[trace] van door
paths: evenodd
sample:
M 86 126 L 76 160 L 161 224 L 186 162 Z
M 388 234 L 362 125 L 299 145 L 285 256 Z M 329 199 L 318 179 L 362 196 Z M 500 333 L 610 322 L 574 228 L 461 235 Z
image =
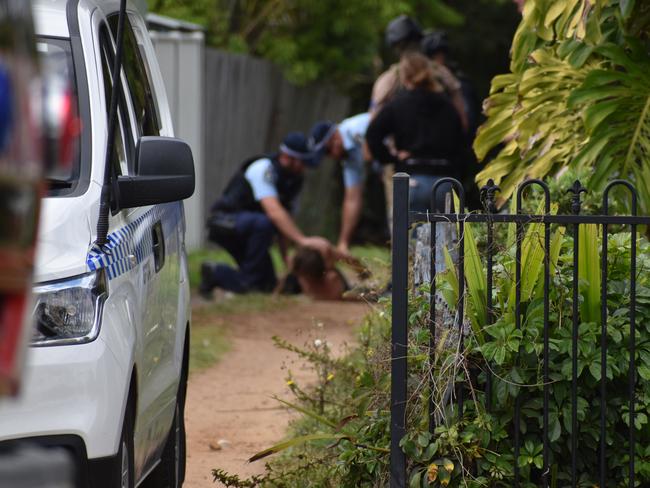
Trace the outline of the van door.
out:
M 163 356 L 168 373 L 176 391 L 182 362 L 186 323 L 189 317 L 185 302 L 186 294 L 181 293 L 182 277 L 181 269 L 182 257 L 185 252 L 184 245 L 185 225 L 183 201 L 161 205 L 162 243 L 165 247 L 165 262 L 160 272 L 163 285 L 162 294 L 163 305 L 161 310 L 167 334 Z M 148 91 L 151 95 L 150 101 L 157 116 L 160 136 L 174 137 L 171 115 L 165 91 L 164 83 L 156 60 L 154 48 L 148 35 L 145 23 L 141 17 L 131 13 L 129 16 L 128 31 L 133 33 L 133 44 L 137 46 L 137 57 L 142 78 L 148 82 Z
M 131 301 L 137 304 L 134 312 L 136 329 L 135 361 L 138 385 L 138 396 L 134 437 L 135 475 L 138 480 L 160 456 L 173 415 L 175 394 L 168 365 L 167 352 L 171 333 L 163 317 L 164 304 L 166 299 L 164 271 L 168 261 L 166 254 L 169 246 L 165 245 L 165 222 L 169 219 L 163 205 L 121 210 L 111 218 L 112 226 L 117 237 L 130 241 L 129 246 L 133 251 L 131 256 L 134 266 L 124 276 L 128 282 L 123 283 L 123 290 L 133 289 L 137 299 Z M 125 154 L 118 156 L 114 171 L 118 174 L 135 174 L 137 140 L 143 135 L 160 135 L 160 126 L 153 101 L 153 96 L 147 80 L 141 69 L 133 34 L 127 21 L 125 32 L 123 51 L 123 70 L 120 82 L 119 127 L 115 137 L 123 139 L 115 146 Z M 113 86 L 110 76 L 114 51 L 113 37 L 104 25 L 100 38 L 104 38 L 102 45 L 102 65 L 106 87 Z M 110 102 L 110 95 L 107 91 L 106 102 Z M 109 18 L 109 29 L 113 19 Z

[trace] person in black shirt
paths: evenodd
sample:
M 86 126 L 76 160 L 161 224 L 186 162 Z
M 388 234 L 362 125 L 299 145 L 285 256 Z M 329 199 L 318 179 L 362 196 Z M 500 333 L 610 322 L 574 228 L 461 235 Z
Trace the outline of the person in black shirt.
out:
M 445 95 L 434 91 L 435 81 L 428 59 L 420 53 L 409 53 L 400 60 L 399 73 L 404 89 L 397 94 L 393 100 L 384 107 L 370 123 L 366 136 L 368 147 L 374 158 L 383 164 L 395 164 L 395 172 L 405 172 L 411 175 L 411 187 L 410 196 L 411 210 L 418 211 L 436 210 L 430 208 L 432 186 L 438 179 L 449 176 L 457 178 L 462 176 L 459 161 L 465 139 L 463 127 L 459 116 L 451 103 Z M 450 191 L 442 186 L 436 196 L 438 210 L 443 210 L 445 192 Z M 390 149 L 384 142 L 391 137 L 395 146 Z

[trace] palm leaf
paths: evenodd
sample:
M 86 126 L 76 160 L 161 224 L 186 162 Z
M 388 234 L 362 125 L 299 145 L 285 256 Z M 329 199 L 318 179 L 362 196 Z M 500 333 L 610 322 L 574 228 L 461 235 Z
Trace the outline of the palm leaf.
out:
M 522 21 L 513 41 L 511 73 L 495 78 L 486 107 L 487 120 L 475 140 L 475 153 L 482 160 L 495 148 L 501 146 L 498 154 L 476 178 L 481 186 L 490 178 L 500 184 L 502 202 L 512 194 L 520 182 L 527 178 L 544 178 L 567 166 L 591 175 L 586 183 L 592 190 L 601 191 L 610 180 L 617 177 L 632 180 L 639 190 L 640 212 L 650 213 L 650 192 L 647 188 L 650 162 L 650 54 L 645 40 L 650 32 L 650 3 L 630 0 L 527 0 Z
M 577 165 L 597 168 L 590 182 L 590 186 L 596 190 L 602 190 L 609 180 L 618 177 L 632 180 L 642 193 L 640 201 L 642 212 L 647 213 L 650 208 L 650 201 L 646 192 L 641 190 L 647 188 L 649 181 L 643 179 L 650 164 L 650 55 L 643 62 L 647 69 L 641 69 L 637 61 L 632 60 L 626 52 L 616 46 L 607 46 L 599 51 L 614 65 L 619 69 L 615 72 L 600 69 L 590 73 L 582 87 L 574 91 L 569 98 L 569 106 L 582 110 L 584 123 L 587 134 L 586 143 L 576 158 Z

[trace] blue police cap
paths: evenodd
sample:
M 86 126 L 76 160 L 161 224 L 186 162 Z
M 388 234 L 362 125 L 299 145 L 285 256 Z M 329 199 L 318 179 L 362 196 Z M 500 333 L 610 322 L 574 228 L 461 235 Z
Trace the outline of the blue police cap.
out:
M 285 137 L 279 147 L 280 151 L 292 157 L 300 160 L 308 166 L 313 167 L 317 166 L 319 161 L 314 158 L 314 153 L 309 146 L 308 141 L 304 134 L 300 132 L 290 132 Z
M 310 148 L 314 154 L 314 157 L 319 163 L 326 152 L 326 145 L 337 129 L 337 125 L 328 121 L 322 121 L 316 123 L 311 129 L 308 143 Z

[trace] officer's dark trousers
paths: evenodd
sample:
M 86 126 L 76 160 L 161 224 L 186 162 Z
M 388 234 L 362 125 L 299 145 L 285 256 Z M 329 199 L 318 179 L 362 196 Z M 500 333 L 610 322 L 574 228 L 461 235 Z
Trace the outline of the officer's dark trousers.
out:
M 266 214 L 255 212 L 239 212 L 234 214 L 235 224 L 231 232 L 221 232 L 211 229 L 210 239 L 224 248 L 232 255 L 238 265 L 239 269 L 223 264 L 218 264 L 212 267 L 212 276 L 211 285 L 237 293 L 245 293 L 251 291 L 271 291 L 275 288 L 277 281 L 269 251 L 276 229 Z

